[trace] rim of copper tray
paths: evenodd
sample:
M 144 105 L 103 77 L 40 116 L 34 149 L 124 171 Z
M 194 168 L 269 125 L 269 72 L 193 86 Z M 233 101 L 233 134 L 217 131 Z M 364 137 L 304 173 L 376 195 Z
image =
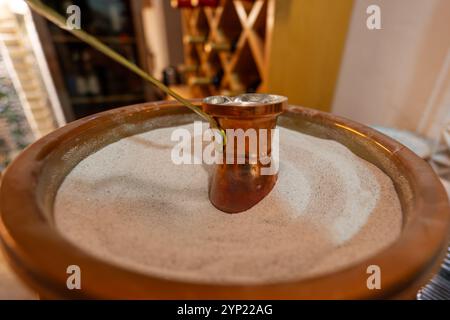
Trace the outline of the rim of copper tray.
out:
M 273 114 L 277 114 L 286 108 L 288 99 L 284 96 L 269 94 L 243 94 L 236 97 L 247 96 L 263 96 L 267 98 L 272 98 L 265 102 L 258 102 L 253 104 L 243 105 L 236 104 L 232 102 L 228 103 L 220 103 L 221 98 L 226 96 L 213 96 L 203 99 L 202 107 L 205 112 L 213 116 L 217 116 L 234 118 L 235 117 L 239 118 L 261 116 L 267 116 L 269 117 Z
M 391 176 L 401 200 L 404 217 L 403 233 L 395 243 L 374 256 L 337 272 L 307 279 L 264 285 L 217 285 L 168 280 L 133 271 L 98 259 L 86 253 L 64 238 L 54 226 L 52 219 L 52 207 L 54 196 L 62 180 L 78 161 L 105 144 L 113 142 L 123 137 L 146 130 L 147 120 L 156 117 L 191 112 L 174 102 L 165 101 L 135 105 L 102 112 L 73 122 L 45 136 L 27 148 L 8 168 L 3 176 L 0 192 L 0 212 L 1 216 L 0 233 L 4 251 L 9 262 L 17 274 L 43 297 L 52 298 L 114 298 L 163 299 L 167 298 L 186 299 L 228 299 L 269 298 L 302 299 L 333 298 L 333 299 L 410 297 L 419 286 L 429 279 L 431 271 L 436 270 L 446 249 L 449 226 L 449 208 L 446 194 L 439 180 L 427 163 L 405 147 L 373 129 L 330 114 L 295 106 L 287 106 L 285 112 L 280 118 L 279 124 L 288 127 L 295 127 L 323 138 L 332 138 L 345 144 L 354 152 L 372 162 Z M 82 290 L 68 290 L 66 284 L 67 277 L 66 268 L 73 263 L 81 267 Z M 369 290 L 366 284 L 367 276 L 367 266 L 373 264 L 380 266 L 382 273 L 381 290 Z M 91 146 L 79 142 L 94 141 L 101 140 Z M 97 139 L 101 134 L 106 140 Z

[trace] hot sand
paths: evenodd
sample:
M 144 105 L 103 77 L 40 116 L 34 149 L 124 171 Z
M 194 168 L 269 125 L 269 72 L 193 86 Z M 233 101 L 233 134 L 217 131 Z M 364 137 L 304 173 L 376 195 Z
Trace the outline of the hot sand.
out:
M 66 178 L 57 195 L 54 210 L 56 224 L 61 233 L 83 250 L 103 260 L 159 277 L 206 282 L 233 283 L 263 283 L 303 278 L 337 270 L 368 257 L 392 243 L 401 232 L 402 218 L 400 204 L 390 178 L 377 168 L 356 156 L 344 146 L 334 141 L 319 139 L 280 127 L 280 175 L 274 190 L 261 202 L 246 212 L 232 215 L 223 213 L 212 206 L 208 199 L 208 167 L 201 165 L 174 165 L 169 158 L 175 142 L 169 141 L 173 128 L 164 128 L 123 139 L 104 148 L 80 162 Z M 192 124 L 183 126 L 192 130 Z

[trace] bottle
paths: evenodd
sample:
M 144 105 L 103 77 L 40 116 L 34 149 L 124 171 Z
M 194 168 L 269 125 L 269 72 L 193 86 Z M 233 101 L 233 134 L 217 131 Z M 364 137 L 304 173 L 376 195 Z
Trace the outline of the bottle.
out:
M 219 70 L 214 76 L 210 77 L 200 77 L 194 76 L 196 77 L 190 77 L 188 81 L 189 85 L 193 86 L 197 85 L 198 86 L 203 86 L 212 85 L 219 89 L 221 82 L 221 81 L 223 77 L 223 71 Z
M 120 8 L 118 3 L 117 3 L 112 2 L 109 6 L 109 17 L 111 25 L 111 29 L 114 35 L 115 34 L 119 34 L 122 29 L 122 22 L 123 24 L 121 13 L 121 8 Z
M 259 87 L 261 84 L 261 79 L 257 78 L 250 82 L 250 84 L 248 86 L 246 91 L 249 93 L 255 93 L 257 92 Z
M 89 93 L 95 96 L 95 95 L 99 95 L 101 93 L 99 81 L 96 74 L 93 71 L 89 73 L 86 79 L 86 83 Z
M 176 68 L 172 66 L 168 66 L 170 67 L 166 67 L 163 71 L 163 83 L 167 86 L 177 85 L 180 84 L 180 76 L 178 71 L 177 68 Z
M 186 44 L 201 44 L 205 42 L 207 37 L 203 36 L 185 35 L 183 38 L 183 42 Z
M 202 77 L 196 76 L 194 77 L 190 77 L 188 81 L 189 85 L 194 86 L 202 86 L 211 85 L 212 83 L 212 78 L 210 77 Z
M 215 87 L 218 88 L 220 87 L 224 73 L 222 69 L 220 69 L 213 77 L 212 82 Z
M 100 83 L 94 68 L 92 59 L 91 54 L 88 50 L 84 50 L 81 55 L 83 63 L 84 71 L 84 82 L 86 87 L 85 94 L 88 95 L 92 96 L 99 95 L 101 90 L 100 87 Z
M 191 0 L 191 3 L 192 7 L 217 7 L 219 4 L 219 0 Z
M 199 66 L 198 64 L 185 64 L 183 65 L 179 65 L 178 68 L 178 72 L 183 73 L 187 73 L 196 72 L 198 70 Z
M 74 92 L 76 96 L 83 96 L 87 95 L 89 91 L 87 81 L 85 75 L 85 67 L 84 62 L 82 58 L 84 52 L 82 51 L 75 50 L 73 53 L 72 58 L 74 64 L 77 69 L 77 70 L 74 76 Z
M 75 83 L 77 95 L 79 96 L 83 96 L 88 94 L 89 93 L 88 84 L 85 77 L 81 75 L 77 75 L 75 79 Z
M 208 53 L 215 51 L 213 52 L 232 52 L 234 51 L 236 46 L 236 42 L 222 41 L 220 42 L 209 42 L 204 45 L 204 50 Z

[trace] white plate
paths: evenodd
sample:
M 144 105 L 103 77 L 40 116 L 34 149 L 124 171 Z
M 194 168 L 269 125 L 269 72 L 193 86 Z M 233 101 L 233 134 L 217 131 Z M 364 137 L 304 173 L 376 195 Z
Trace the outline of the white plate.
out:
M 421 137 L 414 133 L 409 131 L 396 129 L 387 127 L 377 126 L 371 126 L 375 129 L 388 136 L 401 143 L 410 149 L 417 154 L 420 158 L 426 159 L 431 156 L 431 147 L 429 143 L 426 139 Z

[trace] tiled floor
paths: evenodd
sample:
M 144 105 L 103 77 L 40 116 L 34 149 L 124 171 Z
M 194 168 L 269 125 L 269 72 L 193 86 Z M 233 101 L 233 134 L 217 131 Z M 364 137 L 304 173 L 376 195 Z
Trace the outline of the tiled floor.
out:
M 439 273 L 419 292 L 417 298 L 420 300 L 450 300 L 450 247 L 449 247 L 446 258 Z

